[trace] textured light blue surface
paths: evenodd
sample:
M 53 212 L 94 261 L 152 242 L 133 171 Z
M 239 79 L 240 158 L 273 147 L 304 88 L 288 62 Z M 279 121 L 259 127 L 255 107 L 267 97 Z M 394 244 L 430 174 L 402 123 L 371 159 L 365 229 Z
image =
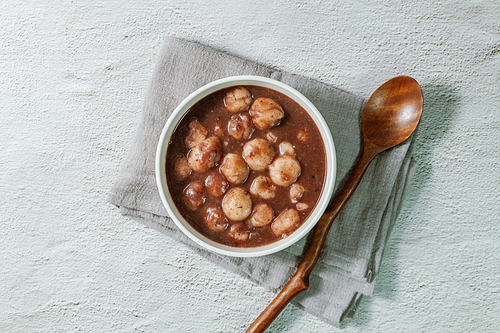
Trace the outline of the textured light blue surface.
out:
M 499 332 L 500 288 L 497 273 L 500 269 L 500 120 L 500 9 L 498 1 L 420 2 L 363 2 L 279 1 L 242 4 L 234 1 L 165 1 L 31 2 L 4 0 L 0 5 L 0 251 L 0 331 L 11 332 L 159 332 L 241 332 L 274 295 L 240 277 L 216 267 L 160 233 L 123 218 L 104 199 L 122 163 L 138 123 L 144 94 L 164 35 L 192 38 L 255 61 L 291 72 L 308 75 L 367 98 L 378 85 L 395 75 L 409 75 L 420 81 L 426 103 L 414 153 L 419 164 L 417 174 L 387 248 L 374 297 L 364 299 L 355 317 L 338 330 L 290 305 L 272 326 L 270 332 Z

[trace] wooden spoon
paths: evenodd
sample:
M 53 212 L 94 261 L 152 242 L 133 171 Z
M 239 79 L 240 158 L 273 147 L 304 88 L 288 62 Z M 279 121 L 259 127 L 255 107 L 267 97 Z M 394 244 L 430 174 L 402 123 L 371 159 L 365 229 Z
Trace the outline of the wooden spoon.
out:
M 307 289 L 309 285 L 309 277 L 320 255 L 329 230 L 338 214 L 350 198 L 359 184 L 372 159 L 378 154 L 407 140 L 417 127 L 421 117 L 423 105 L 423 96 L 419 84 L 412 78 L 405 76 L 400 76 L 387 81 L 374 92 L 368 100 L 363 110 L 362 116 L 363 150 L 360 158 L 349 179 L 340 192 L 330 204 L 316 225 L 308 248 L 295 274 L 283 289 L 247 330 L 247 333 L 263 332 L 280 313 L 296 294 Z

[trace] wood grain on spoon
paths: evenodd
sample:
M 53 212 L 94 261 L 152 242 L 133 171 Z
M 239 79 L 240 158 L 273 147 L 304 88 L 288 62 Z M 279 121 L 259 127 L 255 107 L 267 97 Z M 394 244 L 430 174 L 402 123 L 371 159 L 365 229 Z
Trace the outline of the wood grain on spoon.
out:
M 273 321 L 291 300 L 296 295 L 309 287 L 309 277 L 319 258 L 329 230 L 338 214 L 350 198 L 359 184 L 372 159 L 378 154 L 407 140 L 415 130 L 420 120 L 423 106 L 423 96 L 419 84 L 413 79 L 407 76 L 400 76 L 387 81 L 374 92 L 365 105 L 362 115 L 363 147 L 361 157 L 347 182 L 339 193 L 327 208 L 315 227 L 310 242 L 301 262 L 295 274 L 283 289 L 246 331 L 248 333 L 263 332 Z

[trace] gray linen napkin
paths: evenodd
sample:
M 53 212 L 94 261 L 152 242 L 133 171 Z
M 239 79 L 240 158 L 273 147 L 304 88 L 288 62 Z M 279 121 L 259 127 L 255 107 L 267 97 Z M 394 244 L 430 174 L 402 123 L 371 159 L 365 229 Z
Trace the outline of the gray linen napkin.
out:
M 160 133 L 170 114 L 185 97 L 198 88 L 214 80 L 235 75 L 256 75 L 268 77 L 281 81 L 295 88 L 311 100 L 323 115 L 331 130 L 337 151 L 338 171 L 335 192 L 339 191 L 357 160 L 361 146 L 360 114 L 365 101 L 358 97 L 316 80 L 266 67 L 197 43 L 171 37 L 167 37 L 159 56 L 145 100 L 141 121 L 127 158 L 108 196 L 108 201 L 119 207 L 120 213 L 166 234 L 187 245 L 203 257 L 266 287 L 278 293 L 294 273 L 303 253 L 306 237 L 294 245 L 276 254 L 255 258 L 235 258 L 218 255 L 202 249 L 183 234 L 168 216 L 159 196 L 155 179 L 155 153 Z M 351 317 L 363 295 L 372 295 L 386 242 L 401 208 L 402 202 L 415 170 L 415 163 L 411 157 L 413 142 L 409 140 L 397 147 L 381 154 L 371 164 L 357 190 L 337 218 L 331 230 L 321 257 L 310 279 L 310 288 L 293 299 L 293 303 L 326 322 L 336 326 L 346 317 Z

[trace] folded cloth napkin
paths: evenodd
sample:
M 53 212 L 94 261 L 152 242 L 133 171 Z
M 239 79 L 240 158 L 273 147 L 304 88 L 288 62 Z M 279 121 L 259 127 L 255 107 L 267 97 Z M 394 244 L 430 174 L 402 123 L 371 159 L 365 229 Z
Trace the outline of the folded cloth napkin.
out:
M 360 154 L 362 135 L 360 125 L 360 117 L 365 101 L 361 98 L 316 80 L 267 67 L 197 43 L 167 36 L 159 56 L 145 100 L 140 123 L 128 155 L 107 200 L 117 206 L 122 214 L 158 230 L 187 245 L 200 255 L 217 264 L 241 275 L 275 292 L 279 292 L 292 276 L 300 262 L 307 237 L 290 247 L 275 254 L 254 258 L 236 258 L 223 256 L 204 250 L 184 235 L 168 216 L 159 196 L 155 179 L 155 154 L 160 133 L 170 114 L 185 97 L 198 88 L 214 80 L 235 75 L 258 75 L 272 78 L 290 85 L 305 95 L 322 113 L 331 130 L 336 148 L 338 167 L 335 194 L 347 179 Z M 386 242 L 401 208 L 402 202 L 415 169 L 415 163 L 411 157 L 413 143 L 412 139 L 376 157 L 370 166 L 355 193 L 336 219 L 317 265 L 310 278 L 309 290 L 298 295 L 292 302 L 325 322 L 338 326 L 345 317 L 351 317 L 363 295 L 372 295 Z

